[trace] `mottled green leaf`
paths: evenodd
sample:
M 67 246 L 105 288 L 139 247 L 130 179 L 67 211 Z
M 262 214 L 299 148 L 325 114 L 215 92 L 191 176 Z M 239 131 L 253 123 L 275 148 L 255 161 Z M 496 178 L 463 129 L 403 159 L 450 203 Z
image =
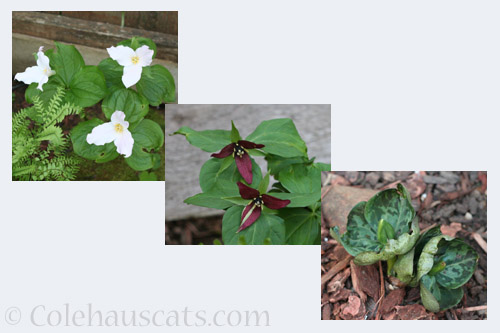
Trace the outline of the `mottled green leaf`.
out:
M 435 277 L 427 275 L 422 277 L 420 284 L 420 290 L 422 302 L 425 308 L 430 311 L 435 312 L 445 310 L 457 305 L 463 297 L 463 290 L 461 286 L 455 289 L 448 289 L 440 285 L 437 282 Z

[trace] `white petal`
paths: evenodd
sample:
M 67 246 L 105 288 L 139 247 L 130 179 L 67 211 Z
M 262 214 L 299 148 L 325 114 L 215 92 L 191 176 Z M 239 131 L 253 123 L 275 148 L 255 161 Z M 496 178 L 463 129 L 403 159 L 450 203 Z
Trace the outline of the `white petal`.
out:
M 137 56 L 139 57 L 139 62 L 138 64 L 144 67 L 144 66 L 148 66 L 151 64 L 154 53 L 155 52 L 148 47 L 149 46 L 143 45 L 135 51 Z
M 127 66 L 132 65 L 132 58 L 136 55 L 134 50 L 132 48 L 121 45 L 120 45 L 116 47 L 113 46 L 109 48 L 107 48 L 108 53 L 112 59 L 117 61 L 121 66 Z
M 129 122 L 125 121 L 125 118 L 126 116 L 124 112 L 118 110 L 114 112 L 111 117 L 111 122 L 114 124 L 118 123 L 122 125 L 125 129 L 127 129 L 129 125 Z
M 134 144 L 134 140 L 130 132 L 126 129 L 125 128 L 121 135 L 114 140 L 114 142 L 117 148 L 117 152 L 121 154 L 126 158 L 128 158 L 132 153 L 133 146 Z
M 51 70 L 50 69 L 49 61 L 50 63 L 50 61 L 48 57 L 42 52 L 38 52 L 37 55 L 37 65 L 43 69 Z
M 45 75 L 43 69 L 37 66 L 31 66 L 33 67 L 28 67 L 25 72 L 19 73 L 16 74 L 15 79 L 19 81 L 21 81 L 27 84 L 30 84 L 34 82 L 40 82 Z
M 47 83 L 49 79 L 48 75 L 43 75 L 39 82 L 38 83 L 37 89 L 40 89 L 38 90 L 43 91 L 42 87 L 43 85 L 43 84 Z
M 124 67 L 123 75 L 122 77 L 122 81 L 126 88 L 128 88 L 132 86 L 138 82 L 140 80 L 142 72 L 142 68 L 138 63 L 137 65 L 133 65 Z
M 117 133 L 114 128 L 114 125 L 110 122 L 108 122 L 97 126 L 93 128 L 92 132 L 88 134 L 86 139 L 89 144 L 102 145 L 114 141 L 117 137 Z

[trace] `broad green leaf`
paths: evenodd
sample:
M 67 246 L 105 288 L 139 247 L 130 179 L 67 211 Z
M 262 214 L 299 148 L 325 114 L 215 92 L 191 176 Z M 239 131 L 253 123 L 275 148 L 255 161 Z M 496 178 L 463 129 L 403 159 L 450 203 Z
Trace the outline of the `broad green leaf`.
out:
M 224 243 L 228 245 L 234 245 L 238 244 L 241 236 L 244 240 L 244 244 L 255 245 L 261 245 L 266 243 L 266 238 L 269 238 L 270 243 L 274 245 L 280 245 L 285 243 L 285 226 L 283 220 L 279 217 L 275 215 L 269 215 L 263 212 L 259 218 L 249 227 L 238 233 L 237 232 L 241 222 L 241 217 L 244 207 L 242 206 L 234 206 L 229 208 L 224 215 L 222 223 L 222 238 Z
M 321 192 L 319 191 L 315 193 L 294 193 L 272 192 L 268 193 L 277 198 L 284 200 L 289 200 L 292 202 L 286 207 L 290 208 L 299 207 L 305 207 L 313 204 L 317 202 L 321 199 Z
M 142 119 L 131 131 L 132 136 L 134 139 L 134 146 L 137 145 L 141 147 L 141 148 L 154 149 L 156 150 L 162 147 L 164 142 L 164 134 L 159 124 L 149 119 Z
M 152 172 L 142 171 L 139 175 L 139 180 L 142 181 L 156 181 L 158 180 L 156 174 Z
M 241 140 L 241 137 L 238 130 L 235 126 L 233 121 L 231 121 L 231 125 L 232 127 L 230 136 L 231 142 L 235 143 Z
M 131 156 L 125 159 L 126 163 L 133 169 L 137 171 L 144 171 L 153 168 L 154 164 L 154 155 L 156 154 L 146 152 L 142 149 L 144 148 L 139 145 L 134 143 L 134 144 Z
M 126 116 L 124 120 L 128 121 L 131 125 L 141 120 L 149 112 L 149 104 L 147 100 L 139 95 L 138 93 L 130 89 L 123 88 L 119 88 L 110 93 L 102 102 L 102 109 L 106 117 L 110 119 L 113 113 L 118 110 L 124 112 Z
M 262 150 L 267 153 L 285 157 L 307 156 L 307 149 L 305 143 L 300 136 L 292 120 L 288 118 L 283 118 L 264 121 L 245 139 L 258 144 L 263 144 L 266 146 Z
M 83 58 L 77 49 L 72 45 L 68 45 L 57 42 L 55 42 L 56 47 L 57 51 L 51 55 L 50 63 L 52 69 L 56 71 L 56 75 L 60 76 L 66 87 L 70 87 L 70 84 L 73 78 L 85 65 Z
M 216 193 L 215 197 L 212 193 L 200 193 L 195 195 L 184 200 L 184 203 L 198 206 L 219 209 L 225 209 L 234 205 L 229 201 L 225 200 L 221 198 Z
M 267 154 L 265 158 L 268 164 L 268 169 L 273 176 L 279 181 L 278 175 L 282 170 L 294 164 L 303 164 L 308 162 L 308 159 L 306 157 L 302 156 L 287 158 L 271 154 Z M 252 150 L 249 152 L 256 151 L 257 150 Z
M 105 97 L 108 91 L 107 90 L 104 76 L 100 70 L 95 66 L 86 66 L 74 75 L 69 84 L 69 89 L 66 94 L 66 99 L 71 102 L 82 107 L 87 107 L 92 106 Z
M 223 159 L 213 158 L 205 162 L 200 171 L 199 182 L 200 180 L 200 186 L 203 192 L 213 191 L 214 185 L 222 181 L 226 181 L 224 187 L 225 191 L 221 189 L 220 193 L 222 197 L 236 196 L 239 192 L 236 183 L 243 180 L 237 168 L 235 163 L 233 163 L 228 167 L 224 169 L 221 168 L 223 164 Z M 252 159 L 252 164 L 253 184 L 249 185 L 254 188 L 256 188 L 262 178 L 260 167 Z M 229 194 L 227 193 L 237 193 L 235 194 Z
M 224 147 L 231 143 L 230 140 L 230 131 L 224 130 L 212 130 L 196 131 L 186 126 L 184 126 L 174 133 L 173 134 L 177 134 L 184 135 L 190 144 L 199 148 L 207 152 L 218 152 Z
M 444 235 L 440 235 L 430 239 L 424 246 L 420 255 L 418 259 L 417 272 L 417 281 L 419 280 L 431 270 L 434 265 L 434 257 L 438 252 L 439 248 L 439 244 L 442 240 L 447 241 L 452 239 L 451 237 Z
M 118 89 L 120 88 L 125 89 L 125 87 L 122 81 L 123 71 L 123 66 L 121 66 L 114 60 L 110 58 L 106 58 L 99 63 L 98 67 L 102 72 L 105 77 L 107 87 L 111 90 Z M 115 87 L 112 89 L 110 88 Z
M 279 178 L 280 182 L 289 192 L 294 193 L 316 193 L 321 191 L 321 173 L 320 169 L 313 165 L 311 166 L 307 166 L 303 164 L 295 164 L 286 168 L 279 173 Z
M 95 127 L 103 123 L 103 121 L 97 118 L 95 118 L 88 121 L 81 122 L 71 130 L 70 136 L 73 145 L 73 149 L 76 154 L 90 160 L 95 160 L 99 158 L 106 158 L 110 155 L 112 151 L 116 151 L 116 147 L 113 142 L 100 146 L 93 144 L 88 144 L 86 140 L 87 136 L 92 130 Z
M 279 210 L 278 209 L 278 214 L 285 222 L 286 234 L 285 243 L 291 245 L 321 245 L 317 240 L 320 233 L 321 217 L 319 214 L 315 214 L 309 210 L 304 208 L 284 208 Z
M 161 65 L 154 65 L 152 66 L 143 67 L 142 71 L 141 78 L 136 85 L 137 91 L 147 99 L 152 106 L 157 106 L 163 102 L 175 102 L 175 82 L 173 76 L 166 68 Z
M 148 46 L 148 47 L 154 51 L 153 58 L 155 58 L 157 49 L 156 45 L 151 39 L 143 37 L 133 37 L 133 38 L 126 40 L 125 40 L 117 44 L 130 47 L 135 50 L 140 47 L 144 45 Z

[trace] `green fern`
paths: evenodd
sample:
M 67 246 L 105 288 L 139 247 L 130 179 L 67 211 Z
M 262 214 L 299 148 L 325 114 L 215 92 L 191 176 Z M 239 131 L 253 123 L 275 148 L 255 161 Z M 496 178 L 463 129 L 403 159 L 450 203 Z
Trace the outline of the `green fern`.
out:
M 37 96 L 33 98 L 34 105 L 19 111 L 12 116 L 12 141 L 13 147 L 12 164 L 12 176 L 14 180 L 70 180 L 74 179 L 79 169 L 80 158 L 72 154 L 68 154 L 70 142 L 58 125 L 67 115 L 82 114 L 82 108 L 68 103 L 62 104 L 65 92 L 63 88 L 59 88 L 46 106 Z

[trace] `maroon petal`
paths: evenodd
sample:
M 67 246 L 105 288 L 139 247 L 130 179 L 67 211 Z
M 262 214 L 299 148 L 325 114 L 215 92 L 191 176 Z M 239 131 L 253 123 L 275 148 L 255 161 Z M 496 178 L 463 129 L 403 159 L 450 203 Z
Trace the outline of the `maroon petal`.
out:
M 249 141 L 243 140 L 241 140 L 237 142 L 239 145 L 246 149 L 250 149 L 261 148 L 265 147 L 265 145 L 259 144 L 254 143 Z
M 285 200 L 279 199 L 275 197 L 267 195 L 268 194 L 263 194 L 262 197 L 265 206 L 271 209 L 280 209 L 286 207 L 289 203 L 290 205 L 290 200 Z
M 232 143 L 222 148 L 222 149 L 219 153 L 215 153 L 211 154 L 211 157 L 220 158 L 224 158 L 231 155 L 233 153 L 234 149 L 234 143 Z
M 244 210 L 243 211 L 241 220 L 243 221 L 244 220 L 246 215 L 251 211 L 251 213 L 250 214 L 243 224 L 241 225 L 237 231 L 238 232 L 239 232 L 247 228 L 253 224 L 260 216 L 261 212 L 261 207 L 254 206 L 256 205 L 251 204 L 246 206 Z M 253 208 L 252 212 L 251 210 Z
M 253 199 L 259 197 L 259 191 L 248 186 L 240 182 L 237 182 L 239 189 L 240 196 L 244 199 Z
M 235 155 L 235 159 L 237 167 L 239 171 L 239 172 L 245 181 L 251 185 L 253 177 L 252 172 L 252 165 L 251 160 L 249 155 L 245 152 L 241 157 Z

